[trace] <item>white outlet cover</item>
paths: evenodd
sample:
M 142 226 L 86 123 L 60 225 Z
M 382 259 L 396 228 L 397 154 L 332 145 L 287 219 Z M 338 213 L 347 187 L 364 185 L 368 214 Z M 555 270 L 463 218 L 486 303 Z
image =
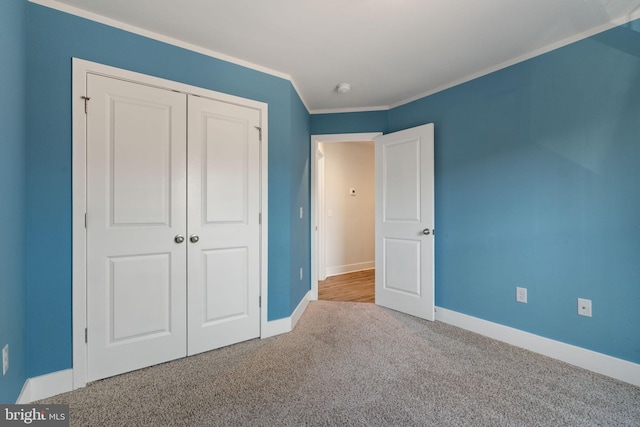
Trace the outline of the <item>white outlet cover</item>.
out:
M 5 345 L 2 351 L 2 369 L 3 375 L 5 375 L 9 367 L 9 344 Z
M 519 302 L 523 303 L 527 303 L 527 289 L 522 287 L 516 287 L 516 301 Z
M 592 317 L 592 301 L 588 299 L 578 298 L 578 315 L 584 316 L 587 317 Z

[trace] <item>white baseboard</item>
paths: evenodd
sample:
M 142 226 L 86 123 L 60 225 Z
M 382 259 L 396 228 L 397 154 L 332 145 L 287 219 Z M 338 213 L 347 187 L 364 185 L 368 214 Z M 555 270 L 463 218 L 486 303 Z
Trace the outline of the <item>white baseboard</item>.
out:
M 40 376 L 27 379 L 20 394 L 16 403 L 19 404 L 27 404 L 42 399 L 73 390 L 73 369 L 68 369 Z
M 311 298 L 311 291 L 309 291 L 303 298 L 290 317 L 267 322 L 262 329 L 261 334 L 261 338 L 265 338 L 286 333 L 291 332 L 306 309 Z
M 303 298 L 298 305 L 294 311 L 291 316 L 291 330 L 293 330 L 298 322 L 300 318 L 306 309 L 311 299 L 311 291 L 309 291 Z
M 536 335 L 516 329 L 446 309 L 436 307 L 436 320 L 467 330 L 559 360 L 581 368 L 586 369 L 640 387 L 640 364 L 634 363 L 596 352 Z
M 327 277 L 343 274 L 360 271 L 374 269 L 375 267 L 375 261 L 368 261 L 370 262 L 365 262 L 345 265 L 328 267 L 326 269 L 326 273 Z
M 65 370 L 27 379 L 17 400 L 16 404 L 27 404 L 37 400 L 43 399 L 73 390 L 73 369 Z M 289 332 L 295 327 L 298 321 L 306 309 L 309 303 L 311 295 L 311 291 L 309 291 L 300 302 L 290 317 L 268 322 L 262 330 L 261 338 L 265 338 Z

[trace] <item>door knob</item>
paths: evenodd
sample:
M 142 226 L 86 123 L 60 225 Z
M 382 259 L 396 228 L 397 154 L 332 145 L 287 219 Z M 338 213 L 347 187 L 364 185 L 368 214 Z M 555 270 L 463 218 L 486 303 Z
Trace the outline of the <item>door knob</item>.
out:
M 426 228 L 421 232 L 425 235 L 430 235 L 430 229 Z
M 179 234 L 175 236 L 174 241 L 179 244 L 184 242 L 185 238 L 181 235 Z
M 199 236 L 195 235 L 191 235 L 190 237 L 190 241 L 193 243 L 197 243 L 199 240 Z

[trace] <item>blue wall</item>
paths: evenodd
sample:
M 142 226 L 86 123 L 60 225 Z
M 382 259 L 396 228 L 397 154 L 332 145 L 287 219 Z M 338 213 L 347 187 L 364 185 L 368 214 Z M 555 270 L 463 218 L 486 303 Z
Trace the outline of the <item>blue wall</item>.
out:
M 26 33 L 24 29 L 26 12 L 26 3 L 22 0 L 3 0 L 0 4 L 0 50 L 2 57 L 0 64 L 0 159 L 0 235 L 2 239 L 0 245 L 0 350 L 8 343 L 10 360 L 9 369 L 4 377 L 0 375 L 0 403 L 15 403 L 26 378 L 26 318 L 25 239 L 25 149 L 26 145 L 25 130 L 26 99 L 25 62 Z
M 637 21 L 389 111 L 389 132 L 431 122 L 435 123 L 436 243 L 436 305 L 640 364 L 640 226 L 640 24 Z M 577 316 L 577 297 L 593 300 L 593 318 Z M 528 287 L 528 305 L 515 303 L 515 286 Z
M 292 188 L 303 177 L 291 167 L 302 168 L 306 160 L 296 153 L 295 145 L 304 142 L 304 150 L 309 146 L 308 113 L 297 97 L 289 81 L 232 64 L 37 5 L 29 3 L 27 34 L 28 52 L 27 69 L 29 109 L 27 128 L 28 150 L 27 238 L 29 243 L 27 255 L 28 319 L 28 373 L 30 377 L 69 368 L 72 364 L 71 319 L 71 93 L 72 56 L 268 103 L 269 113 L 269 293 L 268 316 L 270 320 L 290 316 L 293 299 L 299 295 L 297 277 L 294 291 L 290 282 L 293 263 L 298 264 L 298 250 L 292 255 L 290 235 L 292 229 L 290 219 L 293 203 L 308 203 L 308 194 L 295 202 Z M 296 229 L 296 233 L 304 233 L 304 228 Z
M 291 160 L 291 214 L 290 231 L 291 260 L 290 281 L 291 285 L 290 296 L 290 310 L 293 311 L 309 290 L 311 285 L 310 278 L 310 177 L 310 121 L 309 114 L 292 87 L 291 92 L 291 102 L 292 108 L 291 112 L 292 134 L 291 139 L 292 143 Z M 300 207 L 303 207 L 303 219 L 300 218 Z M 303 268 L 303 276 L 300 280 L 300 268 Z
M 312 135 L 352 133 L 387 132 L 388 126 L 388 111 L 384 110 L 380 111 L 363 112 L 349 113 L 339 113 L 317 114 L 311 115 L 310 130 Z

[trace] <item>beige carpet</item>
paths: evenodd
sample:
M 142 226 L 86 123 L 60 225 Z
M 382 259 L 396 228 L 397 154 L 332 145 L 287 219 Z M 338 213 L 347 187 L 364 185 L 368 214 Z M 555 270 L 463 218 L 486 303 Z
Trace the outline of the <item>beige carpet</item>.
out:
M 88 387 L 48 399 L 45 403 L 70 403 L 72 424 L 79 426 L 304 426 L 401 426 L 640 426 L 640 388 L 602 376 L 438 322 L 430 323 L 369 304 L 318 301 L 310 304 L 293 332 L 264 340 L 256 340 L 92 383 Z

